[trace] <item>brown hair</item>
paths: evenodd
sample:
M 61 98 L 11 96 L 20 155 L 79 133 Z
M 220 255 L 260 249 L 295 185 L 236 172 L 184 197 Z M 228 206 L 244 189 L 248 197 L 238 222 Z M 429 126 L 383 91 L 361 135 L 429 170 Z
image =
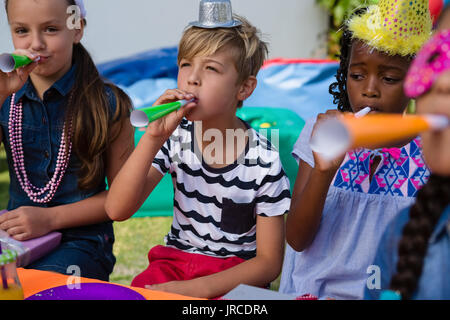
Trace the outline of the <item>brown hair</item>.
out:
M 78 184 L 81 189 L 88 189 L 93 188 L 103 181 L 105 176 L 106 154 L 107 148 L 118 136 L 122 128 L 122 119 L 129 117 L 132 103 L 130 99 L 121 89 L 114 85 L 109 83 L 105 83 L 101 78 L 95 65 L 86 49 L 80 44 L 74 45 L 73 56 L 74 64 L 77 66 L 74 86 L 72 90 L 73 94 L 71 101 L 67 107 L 67 118 L 72 117 L 73 135 L 73 148 L 81 162 L 81 167 L 79 171 L 79 175 Z M 110 114 L 110 101 L 105 90 L 105 86 L 111 89 L 114 95 L 116 104 L 116 110 L 114 115 Z M 120 122 L 119 128 L 113 134 L 111 131 L 112 123 Z
M 108 147 L 118 136 L 122 128 L 122 119 L 129 116 L 132 103 L 130 99 L 121 89 L 114 85 L 106 82 L 102 79 L 90 55 L 81 43 L 73 44 L 73 65 L 76 65 L 75 80 L 71 93 L 71 97 L 66 107 L 66 119 L 72 119 L 72 138 L 73 150 L 82 163 L 78 173 L 78 188 L 86 190 L 95 188 L 104 181 L 106 168 L 106 153 Z M 113 116 L 110 110 L 110 100 L 107 94 L 107 87 L 113 92 L 116 104 L 116 110 Z M 120 122 L 118 129 L 111 132 L 112 124 Z M 76 5 L 74 0 L 65 0 L 70 5 Z M 5 0 L 6 13 L 9 0 Z M 69 129 L 66 125 L 66 138 Z
M 219 28 L 207 29 L 195 27 L 191 27 L 185 30 L 179 44 L 178 65 L 182 59 L 191 59 L 197 56 L 208 56 L 213 54 L 226 47 L 231 49 L 235 57 L 235 66 L 239 75 L 238 82 L 239 84 L 251 76 L 256 76 L 263 64 L 267 56 L 268 52 L 267 43 L 260 39 L 260 33 L 257 28 L 251 25 L 249 21 L 235 14 L 233 19 L 241 21 L 242 25 L 238 27 L 228 28 Z M 241 100 L 238 107 L 243 105 Z

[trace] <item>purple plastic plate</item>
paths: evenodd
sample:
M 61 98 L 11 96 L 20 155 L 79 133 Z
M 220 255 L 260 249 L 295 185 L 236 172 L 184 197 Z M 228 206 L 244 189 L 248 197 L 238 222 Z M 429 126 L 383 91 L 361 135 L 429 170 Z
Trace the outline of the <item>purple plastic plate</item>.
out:
M 105 283 L 80 283 L 80 288 L 69 289 L 69 287 L 65 285 L 44 290 L 25 299 L 26 300 L 146 300 L 141 294 L 131 289 L 117 285 Z

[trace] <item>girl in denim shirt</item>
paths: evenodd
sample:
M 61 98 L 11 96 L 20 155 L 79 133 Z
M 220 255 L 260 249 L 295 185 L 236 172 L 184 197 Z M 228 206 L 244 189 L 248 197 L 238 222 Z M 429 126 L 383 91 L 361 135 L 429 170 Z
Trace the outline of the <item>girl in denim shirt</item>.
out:
M 112 224 L 105 212 L 106 187 L 105 176 L 110 184 L 133 148 L 133 131 L 128 120 L 131 101 L 120 89 L 102 80 L 89 54 L 80 42 L 86 22 L 84 6 L 82 0 L 6 0 L 5 5 L 16 54 L 24 54 L 35 61 L 31 64 L 8 74 L 0 72 L 0 140 L 5 146 L 10 177 L 8 212 L 0 217 L 0 228 L 19 241 L 36 238 L 58 229 L 63 234 L 61 244 L 51 253 L 27 266 L 29 268 L 67 273 L 70 266 L 78 266 L 83 277 L 107 280 L 116 260 L 112 252 L 114 237 Z M 72 20 L 67 7 L 77 5 L 81 13 L 78 27 Z
M 432 173 L 428 182 L 418 194 L 415 204 L 402 212 L 393 220 L 384 234 L 379 246 L 377 255 L 373 264 L 379 267 L 380 273 L 379 288 L 365 289 L 365 298 L 390 300 L 405 299 L 450 299 L 450 140 L 450 127 L 445 130 L 434 132 L 422 133 L 424 157 Z M 430 42 L 422 50 L 412 67 L 406 83 L 412 98 L 417 98 L 418 113 L 427 114 L 438 114 L 450 117 L 450 7 L 448 4 L 440 20 L 437 33 Z M 433 72 L 436 79 L 434 83 L 421 75 L 428 70 Z M 430 89 L 424 93 L 416 90 L 420 87 Z

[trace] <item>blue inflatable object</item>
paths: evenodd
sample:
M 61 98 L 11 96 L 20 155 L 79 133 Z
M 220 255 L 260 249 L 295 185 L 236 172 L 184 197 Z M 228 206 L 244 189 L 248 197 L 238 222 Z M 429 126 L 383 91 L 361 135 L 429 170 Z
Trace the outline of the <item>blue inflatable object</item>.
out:
M 312 60 L 273 60 L 267 62 L 260 71 L 258 75 L 258 85 L 254 92 L 244 104 L 247 107 L 258 107 L 285 108 L 293 111 L 305 120 L 317 116 L 317 114 L 336 107 L 333 103 L 332 97 L 329 93 L 329 85 L 336 81 L 335 76 L 339 63 L 334 61 Z
M 101 75 L 117 85 L 124 87 L 129 87 L 140 80 L 166 78 L 176 79 L 178 74 L 177 59 L 177 47 L 172 48 L 164 48 L 156 50 L 152 50 L 129 57 L 116 60 L 98 65 L 98 69 Z
M 329 85 L 335 81 L 335 76 L 338 66 L 338 62 L 332 61 L 308 60 L 290 60 L 279 59 L 267 61 L 257 76 L 258 86 L 250 98 L 244 102 L 244 107 L 238 110 L 238 116 L 247 121 L 255 129 L 264 134 L 269 129 L 279 130 L 279 150 L 282 163 L 290 181 L 292 190 L 298 169 L 298 165 L 291 155 L 292 148 L 305 123 L 304 119 L 316 117 L 318 113 L 334 108 L 332 97 L 328 92 Z M 147 52 L 126 58 L 98 65 L 99 70 L 102 76 L 122 88 L 131 98 L 134 108 L 139 108 L 153 104 L 156 100 L 165 90 L 177 87 L 177 48 L 166 48 Z M 166 175 L 141 207 L 134 217 L 159 216 L 171 216 L 173 212 L 173 187 L 170 175 Z M 136 130 L 135 135 L 136 145 L 144 132 Z

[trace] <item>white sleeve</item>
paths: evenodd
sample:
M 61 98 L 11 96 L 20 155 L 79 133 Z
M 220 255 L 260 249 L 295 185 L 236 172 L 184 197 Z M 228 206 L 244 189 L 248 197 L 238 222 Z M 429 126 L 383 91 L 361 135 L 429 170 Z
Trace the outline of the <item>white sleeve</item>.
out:
M 299 137 L 293 148 L 292 154 L 298 164 L 302 160 L 313 168 L 314 168 L 314 159 L 313 155 L 312 150 L 309 143 L 313 128 L 317 118 L 312 118 L 307 120 L 304 127 L 301 132 Z

